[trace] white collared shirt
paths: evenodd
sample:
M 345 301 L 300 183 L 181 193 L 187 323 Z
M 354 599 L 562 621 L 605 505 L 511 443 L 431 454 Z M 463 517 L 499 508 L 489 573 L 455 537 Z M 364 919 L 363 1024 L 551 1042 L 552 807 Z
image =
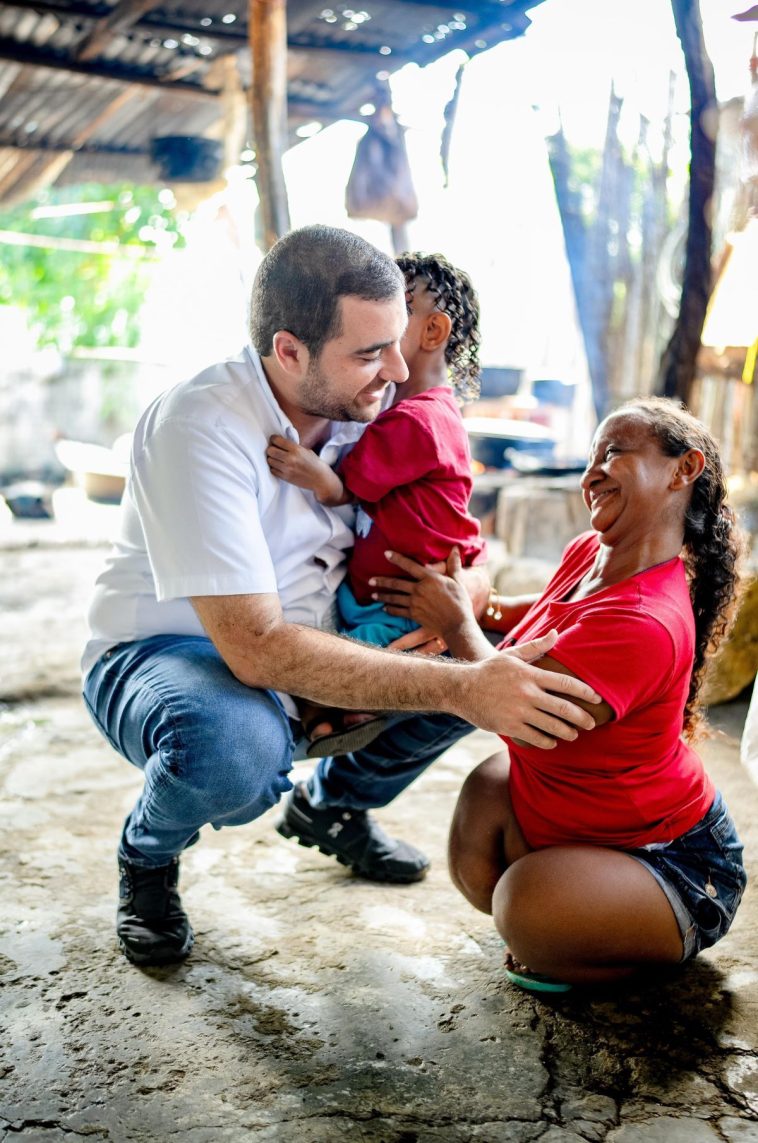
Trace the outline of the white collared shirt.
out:
M 298 442 L 298 433 L 276 401 L 256 351 L 249 345 L 236 357 L 209 368 L 157 398 L 143 414 L 134 433 L 130 473 L 122 503 L 120 533 L 98 579 L 88 615 L 91 635 L 81 662 L 85 673 L 110 646 L 163 633 L 201 635 L 205 633 L 191 604 L 190 596 L 260 593 L 278 593 L 286 620 L 316 627 L 330 627 L 335 593 L 345 573 L 345 552 L 353 545 L 353 507 L 325 508 L 310 493 L 271 475 L 264 455 L 270 436 L 276 433 Z M 330 465 L 361 436 L 365 424 L 333 422 L 331 435 L 319 454 Z

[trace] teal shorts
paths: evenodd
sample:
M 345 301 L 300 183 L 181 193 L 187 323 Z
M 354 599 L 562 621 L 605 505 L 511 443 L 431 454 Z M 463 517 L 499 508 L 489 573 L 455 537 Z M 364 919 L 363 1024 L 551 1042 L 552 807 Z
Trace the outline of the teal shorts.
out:
M 384 605 L 378 601 L 364 606 L 358 603 L 346 580 L 344 579 L 337 592 L 337 601 L 340 633 L 361 641 L 383 647 L 405 634 L 418 628 L 418 624 L 404 617 L 389 615 L 384 609 Z

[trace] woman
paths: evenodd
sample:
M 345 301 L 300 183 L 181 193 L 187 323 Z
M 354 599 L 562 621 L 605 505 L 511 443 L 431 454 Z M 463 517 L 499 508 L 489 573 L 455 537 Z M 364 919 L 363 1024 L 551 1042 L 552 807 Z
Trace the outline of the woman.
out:
M 556 629 L 559 639 L 540 666 L 580 677 L 604 697 L 593 729 L 545 751 L 508 739 L 509 749 L 480 764 L 464 783 L 449 836 L 452 880 L 474 906 L 490 914 L 510 949 L 505 961 L 510 977 L 527 988 L 563 990 L 575 983 L 613 982 L 645 966 L 683 962 L 725 935 L 746 885 L 741 845 L 722 800 L 689 743 L 698 724 L 697 697 L 707 654 L 723 636 L 736 584 L 736 562 L 740 544 L 715 443 L 700 422 L 670 401 L 652 399 L 630 402 L 599 425 L 581 484 L 593 531 L 571 542 L 553 579 L 538 599 L 493 599 L 505 648 Z M 376 584 L 391 609 L 408 615 L 444 640 L 454 656 L 474 661 L 496 653 L 477 624 L 466 594 L 456 580 L 458 561 L 453 552 L 446 576 L 395 555 L 394 562 L 417 582 L 377 578 Z

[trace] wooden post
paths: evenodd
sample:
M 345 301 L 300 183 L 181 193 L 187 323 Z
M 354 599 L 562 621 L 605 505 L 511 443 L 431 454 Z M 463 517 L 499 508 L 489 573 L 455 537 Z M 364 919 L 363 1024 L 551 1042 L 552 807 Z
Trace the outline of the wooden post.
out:
M 290 229 L 289 210 L 282 166 L 282 158 L 287 137 L 287 71 L 286 0 L 250 0 L 249 30 L 253 68 L 253 76 L 251 92 L 253 129 L 257 169 L 256 179 L 260 200 L 264 244 L 267 251 Z

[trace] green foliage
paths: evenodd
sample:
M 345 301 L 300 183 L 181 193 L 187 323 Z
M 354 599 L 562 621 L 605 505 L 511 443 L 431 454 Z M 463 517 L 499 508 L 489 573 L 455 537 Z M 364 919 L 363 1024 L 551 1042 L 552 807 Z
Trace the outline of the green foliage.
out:
M 157 258 L 165 251 L 185 245 L 180 222 L 173 210 L 173 197 L 169 191 L 126 184 L 107 185 L 90 184 L 62 189 L 51 189 L 13 209 L 0 212 L 0 230 L 18 233 L 20 245 L 0 238 L 0 303 L 22 307 L 40 345 L 54 343 L 63 353 L 75 346 L 97 348 L 117 346 L 135 347 L 139 341 L 139 315 Z M 98 211 L 86 213 L 80 204 L 98 204 Z M 31 243 L 48 239 L 49 245 Z

